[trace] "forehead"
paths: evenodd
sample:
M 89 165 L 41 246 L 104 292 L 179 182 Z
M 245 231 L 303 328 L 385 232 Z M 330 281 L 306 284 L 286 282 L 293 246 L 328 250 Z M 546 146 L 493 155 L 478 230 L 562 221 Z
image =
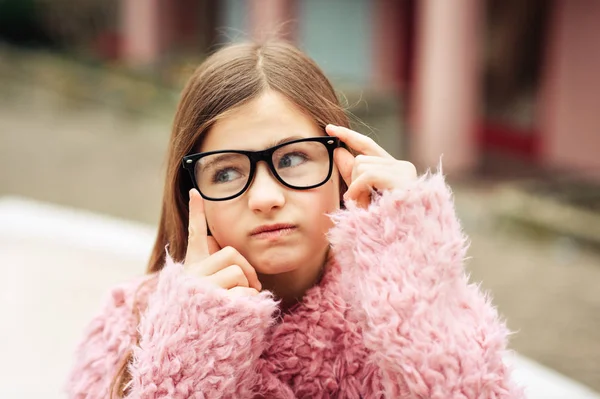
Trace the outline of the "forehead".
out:
M 253 100 L 233 110 L 225 117 L 217 121 L 205 135 L 200 152 L 229 149 L 252 150 L 259 150 L 267 148 L 279 141 L 288 137 L 294 137 L 299 138 L 321 136 L 325 135 L 313 119 L 301 111 L 297 106 L 280 94 L 273 92 L 268 92 Z

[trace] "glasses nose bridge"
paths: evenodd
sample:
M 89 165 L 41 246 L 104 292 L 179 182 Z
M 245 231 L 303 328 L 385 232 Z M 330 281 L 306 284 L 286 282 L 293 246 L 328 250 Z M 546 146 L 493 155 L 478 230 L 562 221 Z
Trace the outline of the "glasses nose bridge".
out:
M 249 154 L 256 165 L 259 161 L 264 161 L 268 164 L 270 164 L 272 156 L 272 155 L 274 151 L 273 149 L 267 149 L 265 150 L 259 151 Z
M 277 173 L 275 170 L 272 160 L 274 149 L 269 149 L 255 152 L 248 154 L 251 160 L 253 172 L 252 180 L 249 185 L 249 187 L 253 185 L 256 178 L 256 174 L 258 171 L 258 166 L 259 162 L 264 161 L 266 164 L 269 171 L 272 176 L 270 176 L 279 183 Z
M 249 156 L 253 165 L 253 169 L 257 172 L 259 161 L 263 161 L 267 164 L 268 168 L 272 173 L 276 173 L 273 166 L 272 158 L 274 151 L 273 149 L 264 150 L 251 153 Z

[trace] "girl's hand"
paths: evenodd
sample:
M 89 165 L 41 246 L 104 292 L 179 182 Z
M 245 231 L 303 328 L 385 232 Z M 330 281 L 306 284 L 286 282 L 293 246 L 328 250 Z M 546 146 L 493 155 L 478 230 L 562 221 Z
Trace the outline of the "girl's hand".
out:
M 417 178 L 416 167 L 411 162 L 397 160 L 388 153 L 370 138 L 347 128 L 333 125 L 327 125 L 326 130 L 329 135 L 337 137 L 349 147 L 360 154 L 355 157 L 345 148 L 336 148 L 334 154 L 334 161 L 342 177 L 348 186 L 348 190 L 344 195 L 344 200 L 355 200 L 359 206 L 366 208 L 370 203 L 372 190 L 389 190 L 401 188 Z
M 207 229 L 204 208 L 204 200 L 195 188 L 190 191 L 189 212 L 189 226 L 188 245 L 184 264 L 185 272 L 199 277 L 212 284 L 228 290 L 229 295 L 237 296 L 256 295 L 262 288 L 255 270 L 243 256 L 231 246 L 221 249 L 215 239 L 207 235 Z

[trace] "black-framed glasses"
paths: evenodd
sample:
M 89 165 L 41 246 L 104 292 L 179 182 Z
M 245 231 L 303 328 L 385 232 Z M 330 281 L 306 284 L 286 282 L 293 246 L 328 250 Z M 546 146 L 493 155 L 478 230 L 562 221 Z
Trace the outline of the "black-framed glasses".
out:
M 324 136 L 301 139 L 288 142 L 260 151 L 227 150 L 206 152 L 188 155 L 182 158 L 182 165 L 189 173 L 195 187 L 205 199 L 213 201 L 220 201 L 232 199 L 244 193 L 252 183 L 258 161 L 265 161 L 274 177 L 283 185 L 292 189 L 303 190 L 319 187 L 328 181 L 331 176 L 333 168 L 333 153 L 340 143 L 337 137 Z

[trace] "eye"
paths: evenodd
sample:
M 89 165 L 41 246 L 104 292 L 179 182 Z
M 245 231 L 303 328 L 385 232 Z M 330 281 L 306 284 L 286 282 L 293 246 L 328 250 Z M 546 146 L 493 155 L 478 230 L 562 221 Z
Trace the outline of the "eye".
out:
M 222 169 L 215 172 L 211 181 L 218 184 L 227 183 L 242 177 L 242 174 L 236 170 L 232 168 L 225 168 L 227 169 Z
M 286 168 L 295 167 L 307 161 L 308 157 L 305 154 L 297 152 L 293 152 L 295 153 L 290 153 L 286 154 L 282 157 L 280 159 L 277 166 L 279 168 Z

